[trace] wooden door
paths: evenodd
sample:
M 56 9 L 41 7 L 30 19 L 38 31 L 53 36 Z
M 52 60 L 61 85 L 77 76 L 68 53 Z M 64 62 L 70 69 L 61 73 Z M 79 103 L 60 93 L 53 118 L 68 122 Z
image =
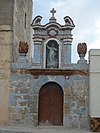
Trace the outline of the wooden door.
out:
M 39 118 L 38 122 L 39 120 L 39 125 L 62 125 L 63 123 L 63 92 L 61 87 L 57 84 L 53 82 L 50 82 L 46 84 L 41 88 L 39 95 Z

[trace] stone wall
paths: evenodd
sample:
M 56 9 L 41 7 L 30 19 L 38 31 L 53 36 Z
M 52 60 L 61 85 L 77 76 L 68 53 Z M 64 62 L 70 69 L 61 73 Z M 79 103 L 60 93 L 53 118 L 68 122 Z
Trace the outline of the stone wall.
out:
M 29 62 L 31 58 L 31 47 L 32 41 L 31 43 L 32 35 L 31 23 L 32 19 L 32 0 L 15 0 L 14 15 L 14 23 L 13 21 L 14 25 L 13 29 L 14 33 L 14 39 L 13 54 L 13 61 L 17 62 L 16 61 L 18 57 L 19 55 L 18 49 L 20 40 L 21 41 L 26 41 L 29 45 L 28 60 Z
M 11 0 L 0 0 L 0 124 L 7 124 L 8 120 L 8 102 L 9 96 L 8 91 L 8 87 L 10 76 L 10 68 L 11 58 L 11 54 L 12 48 L 11 50 L 12 42 L 12 32 L 13 34 L 12 30 L 13 20 L 12 22 L 13 18 L 13 2 L 15 1 Z
M 31 25 L 32 9 L 32 0 L 0 0 L 0 124 L 7 124 L 8 122 L 8 108 L 9 90 L 10 73 L 11 63 L 13 61 L 17 58 L 18 54 L 18 45 L 20 41 L 27 41 L 30 47 L 31 43 L 31 32 L 30 27 L 31 29 L 30 23 Z M 26 20 L 26 28 L 25 25 L 25 18 Z M 25 12 L 26 14 L 26 19 L 25 16 Z
M 13 22 L 12 17 L 13 19 L 13 8 L 14 0 L 0 0 L 0 25 L 8 25 L 12 26 Z
M 89 126 L 88 113 L 88 73 L 83 71 L 71 70 L 71 74 L 70 71 L 66 70 L 64 72 L 59 70 L 42 70 L 41 68 L 41 71 L 37 69 L 38 70 L 30 69 L 18 69 L 14 68 L 12 68 L 12 75 L 10 87 L 11 88 L 11 92 L 9 101 L 10 105 L 9 107 L 10 111 L 9 124 L 12 125 L 32 126 L 34 126 L 38 125 L 38 113 L 39 107 L 38 109 L 39 101 L 39 92 L 42 86 L 47 83 L 52 81 L 58 84 L 62 87 L 64 93 L 63 112 L 63 126 L 67 127 L 68 128 L 78 128 L 87 127 Z M 63 73 L 64 75 L 61 74 Z
M 90 95 L 89 100 L 89 105 L 90 115 L 90 119 L 91 131 L 100 132 L 100 62 L 99 64 L 100 56 L 100 49 L 91 49 L 89 53 L 90 62 L 89 69 L 90 67 L 89 72 L 89 97 Z
M 8 96 L 9 98 L 8 93 L 8 87 L 10 76 L 10 68 L 11 58 L 11 54 L 12 38 L 12 33 L 11 26 L 9 25 L 0 25 L 0 124 L 7 124 L 8 118 Z
M 9 107 L 9 124 L 11 125 L 15 125 L 13 126 L 17 125 L 21 126 L 22 125 L 27 126 L 27 125 L 31 126 L 33 123 L 33 113 L 31 112 L 33 104 L 32 97 L 33 99 L 32 94 L 33 96 L 32 88 L 30 88 L 31 84 L 32 77 L 31 75 L 27 75 L 15 74 L 13 75 L 12 75 L 11 79 L 10 90 Z

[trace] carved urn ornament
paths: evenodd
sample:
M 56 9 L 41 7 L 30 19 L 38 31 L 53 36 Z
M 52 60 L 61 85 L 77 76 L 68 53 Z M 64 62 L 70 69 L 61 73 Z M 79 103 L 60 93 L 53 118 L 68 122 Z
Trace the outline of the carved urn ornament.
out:
M 20 55 L 22 53 L 26 55 L 28 51 L 28 43 L 24 41 L 20 41 L 19 44 L 19 50 L 18 48 Z
M 79 43 L 77 47 L 77 51 L 78 53 L 80 58 L 84 57 L 82 58 L 84 58 L 87 51 L 87 45 L 84 41 L 83 43 Z

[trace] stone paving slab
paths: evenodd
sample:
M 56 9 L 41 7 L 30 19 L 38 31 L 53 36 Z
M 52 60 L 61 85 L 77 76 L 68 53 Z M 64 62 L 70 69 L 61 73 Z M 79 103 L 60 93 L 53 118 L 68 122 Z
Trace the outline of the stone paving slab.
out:
M 25 127 L 27 128 L 23 127 L 14 127 L 4 126 L 0 126 L 0 133 L 93 133 L 88 129 L 68 129 L 64 127 L 38 127 L 36 128 L 37 127 L 33 128 L 29 128 Z

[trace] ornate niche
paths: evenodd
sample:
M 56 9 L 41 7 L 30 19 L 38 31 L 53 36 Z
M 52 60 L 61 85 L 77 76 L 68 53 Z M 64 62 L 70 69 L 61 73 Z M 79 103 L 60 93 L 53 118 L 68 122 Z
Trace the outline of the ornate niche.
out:
M 46 68 L 59 68 L 59 44 L 54 40 L 50 40 L 46 45 Z

